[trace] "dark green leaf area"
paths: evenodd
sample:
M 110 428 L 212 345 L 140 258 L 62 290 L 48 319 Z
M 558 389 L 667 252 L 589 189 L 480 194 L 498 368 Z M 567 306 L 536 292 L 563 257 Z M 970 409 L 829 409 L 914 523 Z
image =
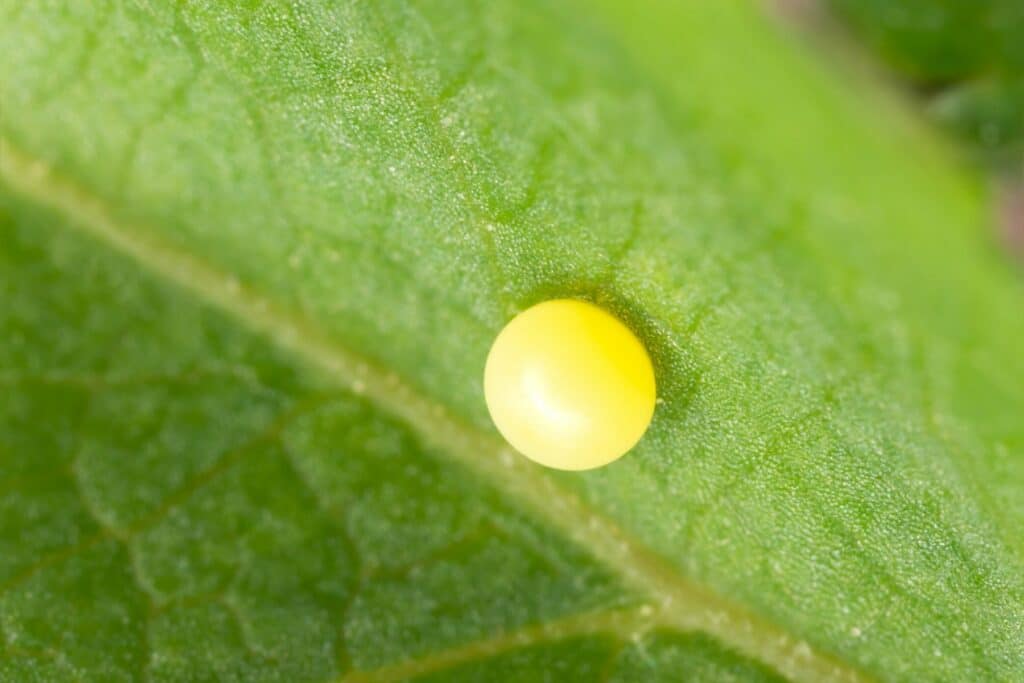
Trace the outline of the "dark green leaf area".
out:
M 174 291 L 70 232 L 54 229 L 54 218 L 5 204 L 0 215 L 0 283 L 4 304 L 0 309 L 0 378 L 5 396 L 0 416 L 0 609 L 0 681 L 139 680 L 324 681 L 356 668 L 371 670 L 584 612 L 597 613 L 631 604 L 629 595 L 586 555 L 508 506 L 502 497 L 436 456 L 408 429 L 352 394 L 324 387 L 215 311 L 183 300 Z

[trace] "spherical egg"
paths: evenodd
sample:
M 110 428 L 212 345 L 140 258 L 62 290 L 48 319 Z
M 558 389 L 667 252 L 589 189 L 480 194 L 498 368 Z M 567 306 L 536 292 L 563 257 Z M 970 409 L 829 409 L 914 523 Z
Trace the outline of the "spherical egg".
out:
M 563 470 L 585 470 L 603 466 L 627 453 L 643 435 L 652 419 L 656 401 L 655 377 L 650 357 L 637 336 L 619 319 L 592 303 L 570 299 L 558 299 L 537 304 L 514 317 L 498 335 L 488 355 L 484 375 L 484 391 L 488 408 L 498 430 L 517 451 L 542 465 Z

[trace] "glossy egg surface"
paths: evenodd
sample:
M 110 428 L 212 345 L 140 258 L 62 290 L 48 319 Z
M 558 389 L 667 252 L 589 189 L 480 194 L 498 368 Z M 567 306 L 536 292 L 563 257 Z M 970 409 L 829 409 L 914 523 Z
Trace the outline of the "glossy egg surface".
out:
M 566 470 L 584 470 L 603 466 L 621 457 L 637 443 L 652 420 L 656 399 L 655 377 L 649 354 L 634 333 L 613 315 L 586 301 L 559 299 L 540 303 L 515 316 L 497 336 L 488 357 L 484 375 L 485 395 L 490 414 L 500 432 L 514 448 L 532 460 L 549 467 Z

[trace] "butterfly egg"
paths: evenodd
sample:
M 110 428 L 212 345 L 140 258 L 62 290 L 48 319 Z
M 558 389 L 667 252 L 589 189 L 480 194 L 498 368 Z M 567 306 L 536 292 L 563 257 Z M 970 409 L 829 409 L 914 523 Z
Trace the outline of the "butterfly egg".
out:
M 646 431 L 654 412 L 656 397 L 655 379 L 650 357 L 641 342 L 621 321 L 595 305 L 578 300 L 560 299 L 539 303 L 516 316 L 497 336 L 488 356 L 484 374 L 484 388 L 487 405 L 496 427 L 513 447 L 527 457 L 545 466 L 565 470 L 586 470 L 606 465 L 628 452 Z

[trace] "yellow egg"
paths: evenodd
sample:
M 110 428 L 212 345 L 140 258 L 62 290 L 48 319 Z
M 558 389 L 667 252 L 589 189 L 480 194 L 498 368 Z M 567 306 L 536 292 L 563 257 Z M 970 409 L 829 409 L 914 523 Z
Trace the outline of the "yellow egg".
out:
M 517 315 L 498 335 L 489 353 L 484 374 L 485 397 L 491 416 L 500 432 L 515 449 L 540 464 L 563 470 L 584 470 L 603 466 L 623 456 L 642 437 L 652 419 L 656 400 L 655 378 L 649 355 L 637 337 L 619 320 L 595 305 L 578 300 L 560 299 L 540 303 Z

